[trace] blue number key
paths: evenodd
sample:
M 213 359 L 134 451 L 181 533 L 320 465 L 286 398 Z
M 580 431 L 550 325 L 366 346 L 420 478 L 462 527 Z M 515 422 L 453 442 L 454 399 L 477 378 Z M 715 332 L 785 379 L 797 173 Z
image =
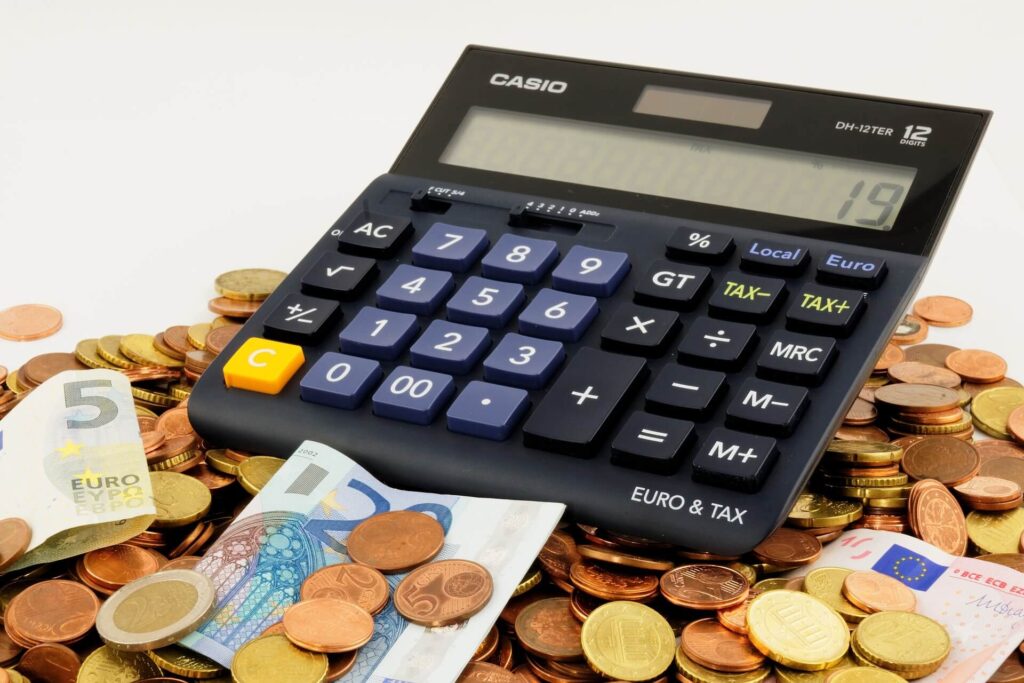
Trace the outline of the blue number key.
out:
M 454 280 L 451 273 L 402 264 L 398 266 L 377 291 L 377 304 L 381 307 L 423 315 L 431 315 L 442 301 L 454 288 Z
M 452 431 L 498 441 L 507 439 L 514 427 L 518 424 L 529 405 L 528 395 L 525 390 L 497 385 L 479 381 L 471 381 L 452 404 L 447 413 L 447 426 Z
M 441 320 L 434 320 L 410 349 L 410 359 L 412 366 L 456 374 L 464 374 L 470 371 L 490 345 L 489 333 L 483 328 L 463 325 Z
M 504 327 L 526 300 L 523 286 L 516 283 L 502 282 L 474 276 L 468 278 L 447 304 L 447 316 L 451 321 L 483 326 L 494 329 Z
M 566 356 L 563 345 L 558 342 L 528 337 L 510 332 L 502 339 L 484 361 L 484 378 L 490 381 L 498 382 L 528 389 L 538 389 L 545 386 Z
M 559 255 L 557 245 L 554 241 L 528 238 L 510 234 L 504 234 L 482 260 L 482 273 L 487 276 L 529 284 L 536 284 L 543 278 Z
M 379 381 L 383 374 L 380 365 L 377 361 L 327 351 L 305 375 L 300 382 L 300 395 L 303 400 L 345 409 L 354 409 L 360 405 L 370 391 Z
M 401 354 L 415 335 L 419 328 L 415 315 L 382 310 L 374 307 L 366 306 L 361 309 L 339 335 L 340 347 L 342 351 L 382 360 L 393 360 Z
M 484 230 L 451 225 L 444 223 L 435 223 L 412 249 L 412 260 L 415 265 L 461 272 L 467 271 L 480 256 L 490 243 Z
M 546 288 L 539 291 L 536 296 L 519 317 L 519 331 L 523 333 L 570 342 L 579 340 L 598 312 L 596 298 L 560 292 Z
M 551 274 L 554 288 L 565 291 L 601 297 L 611 296 L 630 270 L 629 258 L 626 253 L 601 250 L 576 245 L 572 247 L 568 253 Z
M 372 401 L 374 414 L 384 417 L 423 425 L 430 424 L 454 392 L 455 386 L 452 377 L 447 375 L 413 368 L 406 366 L 397 366 L 373 395 Z

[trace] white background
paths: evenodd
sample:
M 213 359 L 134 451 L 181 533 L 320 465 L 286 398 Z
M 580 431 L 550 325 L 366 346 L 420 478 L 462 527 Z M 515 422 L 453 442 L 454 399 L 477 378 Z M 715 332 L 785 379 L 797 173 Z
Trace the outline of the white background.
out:
M 215 275 L 231 268 L 257 266 L 289 270 L 371 179 L 387 170 L 465 45 L 472 43 L 696 72 L 992 109 L 997 113 L 922 292 L 956 294 L 975 304 L 975 322 L 965 329 L 936 331 L 931 340 L 986 347 L 1004 355 L 1023 380 L 1024 346 L 1019 343 L 1023 237 L 1019 200 L 1024 190 L 1024 97 L 1021 86 L 1023 9 L 1011 0 L 936 2 L 877 1 L 621 2 L 543 0 L 427 2 L 100 1 L 0 1 L 0 308 L 31 301 L 53 304 L 65 313 L 65 328 L 55 337 L 31 343 L 0 342 L 0 363 L 14 369 L 34 354 L 72 349 L 82 337 L 156 331 L 213 318 L 205 309 Z

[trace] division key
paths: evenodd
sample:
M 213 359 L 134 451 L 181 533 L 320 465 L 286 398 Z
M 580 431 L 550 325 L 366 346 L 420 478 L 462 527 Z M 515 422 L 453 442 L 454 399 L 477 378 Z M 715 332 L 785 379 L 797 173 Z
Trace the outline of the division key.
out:
M 587 348 L 579 350 L 536 408 L 524 426 L 524 441 L 527 446 L 582 457 L 593 453 L 628 399 L 645 378 L 647 371 L 644 360 Z

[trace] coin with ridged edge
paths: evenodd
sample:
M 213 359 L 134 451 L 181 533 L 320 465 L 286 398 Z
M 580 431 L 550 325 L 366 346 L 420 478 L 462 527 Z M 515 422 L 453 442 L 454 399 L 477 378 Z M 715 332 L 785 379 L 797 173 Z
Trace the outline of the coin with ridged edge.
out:
M 806 492 L 799 496 L 787 519 L 789 524 L 803 528 L 821 528 L 837 526 L 848 524 L 860 518 L 863 513 L 863 505 L 856 501 L 830 499 L 822 494 Z
M 275 270 L 254 268 L 230 271 L 222 274 L 217 277 L 214 284 L 215 288 L 221 295 L 231 299 L 243 301 L 260 301 L 267 298 L 286 277 L 287 273 Z
M 77 678 L 77 683 L 133 683 L 141 679 L 160 677 L 162 673 L 158 666 L 143 653 L 139 652 L 121 652 L 107 646 L 101 646 L 84 659 L 78 673 Z
M 664 617 L 653 609 L 642 604 L 628 601 L 616 601 L 600 606 L 591 613 L 581 630 L 581 641 L 586 660 L 595 671 L 605 676 L 625 681 L 645 681 L 661 675 L 672 663 L 676 647 L 675 635 L 672 628 Z
M 175 527 L 187 525 L 203 517 L 209 509 L 212 502 L 212 495 L 206 486 L 190 476 L 173 472 L 150 472 L 154 502 L 157 512 L 153 527 Z
M 177 645 L 169 645 L 146 653 L 161 669 L 173 674 L 201 680 L 215 678 L 228 672 L 216 662 L 202 655 Z
M 923 615 L 907 612 L 880 612 L 865 619 L 856 629 L 853 636 L 858 654 L 872 664 L 914 678 L 926 676 L 939 668 L 951 650 L 951 641 L 944 627 L 938 622 Z
M 328 659 L 326 655 L 303 650 L 294 645 L 286 636 L 277 634 L 259 637 L 246 643 L 236 652 L 231 665 L 232 680 L 236 683 L 321 683 L 325 681 L 328 669 Z
M 848 600 L 843 593 L 844 580 L 852 574 L 852 570 L 834 567 L 822 567 L 809 572 L 804 578 L 803 591 L 824 602 L 831 608 L 840 614 L 847 622 L 856 623 L 862 621 L 869 614 Z
M 996 513 L 975 511 L 970 512 L 966 518 L 967 534 L 974 545 L 984 553 L 1017 553 L 1020 549 L 1020 540 L 1024 530 L 1024 508 L 1018 508 L 1010 511 Z
M 257 495 L 276 473 L 285 463 L 284 459 L 268 456 L 253 456 L 238 465 L 238 480 L 243 489 L 252 495 Z
M 102 606 L 97 617 L 97 630 L 102 639 L 112 648 L 125 651 L 153 650 L 174 643 L 201 623 L 213 612 L 216 595 L 214 585 L 209 578 L 192 570 L 180 569 L 156 573 L 133 582 L 115 592 Z
M 873 667 L 856 666 L 842 670 L 829 676 L 828 683 L 904 683 L 906 679 L 899 675 L 884 669 Z
M 583 655 L 581 640 L 581 625 L 570 610 L 570 598 L 556 597 L 544 599 L 531 603 L 518 614 L 515 621 L 515 634 L 522 647 L 532 653 L 549 660 L 573 660 Z
M 686 680 L 696 683 L 760 683 L 768 678 L 772 671 L 772 667 L 766 665 L 748 673 L 722 673 L 706 668 L 695 662 L 687 656 L 682 647 L 677 647 L 674 657 L 677 669 L 686 676 Z
M 748 605 L 748 636 L 757 649 L 773 660 L 791 668 L 807 671 L 826 670 L 841 661 L 849 646 L 850 640 L 848 626 L 841 616 L 823 601 L 808 594 L 784 589 L 763 592 Z

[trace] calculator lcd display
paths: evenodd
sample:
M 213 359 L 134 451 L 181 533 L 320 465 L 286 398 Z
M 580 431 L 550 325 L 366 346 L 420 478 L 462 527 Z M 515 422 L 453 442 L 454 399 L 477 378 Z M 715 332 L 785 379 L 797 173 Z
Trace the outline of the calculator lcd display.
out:
M 877 230 L 891 230 L 917 172 L 915 168 L 672 133 L 479 107 L 471 108 L 439 159 L 441 163 L 483 170 L 691 201 Z

